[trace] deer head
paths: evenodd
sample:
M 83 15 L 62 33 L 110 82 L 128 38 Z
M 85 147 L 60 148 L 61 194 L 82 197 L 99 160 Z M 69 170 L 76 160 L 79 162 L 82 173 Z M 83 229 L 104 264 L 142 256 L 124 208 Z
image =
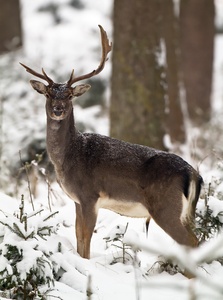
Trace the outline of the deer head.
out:
M 76 77 L 74 75 L 74 70 L 72 70 L 69 80 L 65 83 L 55 83 L 45 72 L 42 68 L 42 74 L 35 71 L 25 65 L 20 63 L 26 70 L 28 72 L 35 76 L 44 80 L 48 83 L 48 85 L 36 80 L 30 80 L 31 85 L 38 93 L 43 94 L 46 98 L 46 110 L 48 115 L 51 119 L 59 121 L 65 119 L 69 114 L 72 110 L 72 98 L 80 96 L 89 90 L 91 86 L 88 84 L 82 84 L 72 87 L 73 84 L 79 81 L 90 78 L 98 74 L 103 70 L 105 63 L 107 59 L 107 55 L 111 50 L 112 46 L 109 42 L 107 35 L 101 25 L 99 25 L 101 36 L 102 52 L 102 56 L 101 61 L 98 68 L 89 73 Z

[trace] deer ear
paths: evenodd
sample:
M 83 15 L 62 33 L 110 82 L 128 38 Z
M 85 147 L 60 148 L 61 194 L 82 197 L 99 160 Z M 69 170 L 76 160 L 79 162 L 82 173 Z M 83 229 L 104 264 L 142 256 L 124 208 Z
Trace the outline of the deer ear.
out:
M 89 90 L 91 87 L 89 84 L 82 84 L 75 86 L 73 89 L 73 96 L 77 97 L 80 96 Z
M 46 92 L 46 86 L 41 82 L 34 80 L 30 80 L 30 84 L 32 85 L 33 89 L 35 89 L 38 93 L 43 94 L 47 93 Z

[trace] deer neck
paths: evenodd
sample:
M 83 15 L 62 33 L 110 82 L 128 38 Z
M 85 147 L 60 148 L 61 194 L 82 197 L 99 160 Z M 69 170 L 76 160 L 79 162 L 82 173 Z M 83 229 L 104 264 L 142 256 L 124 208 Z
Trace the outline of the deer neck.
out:
M 51 119 L 47 114 L 47 150 L 51 160 L 56 167 L 62 167 L 63 164 L 68 152 L 72 147 L 71 146 L 75 141 L 76 137 L 78 133 L 76 129 L 75 124 L 73 113 L 73 109 L 70 114 L 64 119 L 59 121 Z

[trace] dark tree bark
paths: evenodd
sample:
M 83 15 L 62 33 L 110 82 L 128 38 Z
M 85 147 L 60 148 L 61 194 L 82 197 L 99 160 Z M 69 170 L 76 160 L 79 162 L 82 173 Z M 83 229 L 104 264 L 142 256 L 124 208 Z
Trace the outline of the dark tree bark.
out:
M 167 113 L 167 130 L 171 138 L 171 141 L 175 143 L 181 143 L 185 142 L 185 138 L 184 117 L 182 111 L 180 89 L 181 76 L 180 67 L 180 55 L 179 32 L 179 23 L 177 18 L 174 13 L 173 0 L 165 0 L 162 5 L 163 11 L 163 35 L 165 43 L 166 51 L 166 72 L 167 90 L 166 88 L 167 105 L 166 109 Z
M 211 104 L 210 103 L 212 76 L 214 29 L 214 0 L 181 0 L 180 13 L 179 19 L 174 13 L 173 0 L 143 0 L 139 1 L 129 0 L 114 0 L 114 38 L 113 59 L 112 90 L 110 114 L 111 120 L 111 136 L 137 143 L 149 145 L 158 148 L 164 148 L 163 137 L 165 133 L 169 133 L 172 141 L 176 143 L 185 143 L 184 117 L 182 111 L 181 86 L 185 87 L 189 116 L 196 126 L 209 120 Z M 159 56 L 162 51 L 162 45 L 164 49 L 165 62 L 160 65 Z
M 20 16 L 20 11 L 19 0 L 0 0 L 0 53 L 6 52 L 14 50 L 22 45 L 22 34 Z
M 199 125 L 207 121 L 209 121 L 211 108 L 211 99 L 210 101 L 211 94 L 212 78 L 214 34 L 214 19 L 215 13 L 213 0 L 181 0 L 180 9 L 181 46 L 181 56 L 182 68 L 184 79 L 189 116 L 195 125 Z
M 135 143 L 144 144 L 163 149 L 163 137 L 165 133 L 164 123 L 165 115 L 165 98 L 164 79 L 161 77 L 165 67 L 159 63 L 159 57 L 161 50 L 160 40 L 162 21 L 161 15 L 163 2 L 162 0 L 142 0 L 138 1 L 132 0 L 115 0 L 114 5 L 114 36 L 113 59 L 112 88 L 111 105 L 110 109 L 111 125 L 111 136 Z

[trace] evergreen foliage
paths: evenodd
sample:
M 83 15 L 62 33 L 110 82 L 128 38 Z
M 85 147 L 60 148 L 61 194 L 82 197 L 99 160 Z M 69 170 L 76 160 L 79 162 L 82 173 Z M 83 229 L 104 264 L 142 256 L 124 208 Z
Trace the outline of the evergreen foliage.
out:
M 44 293 L 40 292 L 40 286 L 47 285 L 46 290 L 53 286 L 54 282 L 54 268 L 55 262 L 51 260 L 52 253 L 47 250 L 47 246 L 45 248 L 38 242 L 42 239 L 47 240 L 48 237 L 56 233 L 58 228 L 58 224 L 50 220 L 56 213 L 51 213 L 43 217 L 41 215 L 42 209 L 28 216 L 24 211 L 24 200 L 22 196 L 19 212 L 12 216 L 5 215 L 5 217 L 0 220 L 2 236 L 2 241 L 0 244 L 0 291 L 7 291 L 9 296 L 13 299 L 24 299 L 29 300 L 34 299 L 45 299 Z M 35 222 L 30 221 L 35 218 Z
M 113 252 L 113 259 L 110 264 L 114 264 L 120 262 L 124 264 L 127 264 L 140 265 L 140 263 L 137 258 L 136 253 L 137 251 L 134 250 L 132 246 L 128 244 L 129 243 L 125 241 L 125 235 L 128 229 L 128 224 L 127 222 L 126 226 L 118 225 L 110 232 L 108 236 L 104 238 L 105 239 L 107 248 L 111 247 L 112 248 L 116 250 L 114 251 Z
M 212 182 L 211 181 L 208 185 L 208 189 L 206 195 L 205 193 L 205 198 L 202 204 L 200 203 L 199 207 L 197 207 L 196 214 L 196 223 L 195 234 L 196 234 L 198 238 L 200 243 L 202 243 L 209 240 L 220 232 L 223 227 L 223 204 L 222 207 L 222 212 L 219 208 L 217 212 L 212 211 L 214 210 L 213 205 L 211 205 L 211 201 L 215 203 L 214 207 L 218 207 L 222 200 L 219 200 L 220 198 L 218 194 L 216 199 L 215 197 L 217 186 L 213 186 Z M 214 185 L 217 185 L 219 183 L 214 182 Z

